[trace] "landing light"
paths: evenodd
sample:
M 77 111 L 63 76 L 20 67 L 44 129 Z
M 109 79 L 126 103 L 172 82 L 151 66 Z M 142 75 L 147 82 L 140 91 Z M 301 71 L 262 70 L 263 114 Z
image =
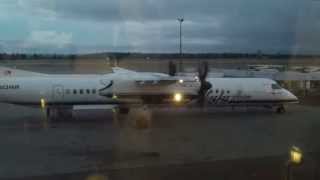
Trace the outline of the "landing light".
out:
M 46 106 L 46 102 L 45 99 L 41 98 L 40 101 L 41 107 L 43 110 Z
M 180 83 L 182 84 L 184 81 L 183 79 L 180 79 L 179 82 Z
M 113 94 L 112 99 L 117 99 L 119 97 L 117 95 Z
M 183 95 L 180 93 L 175 93 L 174 96 L 174 101 L 177 102 L 181 102 L 183 98 Z

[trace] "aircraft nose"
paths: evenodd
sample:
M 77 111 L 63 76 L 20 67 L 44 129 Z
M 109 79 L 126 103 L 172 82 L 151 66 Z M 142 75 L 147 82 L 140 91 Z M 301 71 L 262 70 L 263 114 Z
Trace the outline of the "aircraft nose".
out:
M 294 94 L 287 90 L 285 90 L 286 92 L 286 99 L 291 102 L 298 102 L 299 100 Z

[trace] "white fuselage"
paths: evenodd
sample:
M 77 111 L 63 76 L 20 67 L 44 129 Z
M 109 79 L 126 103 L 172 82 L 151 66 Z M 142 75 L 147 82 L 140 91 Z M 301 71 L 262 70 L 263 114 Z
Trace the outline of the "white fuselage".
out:
M 28 77 L 6 78 L 0 79 L 0 101 L 10 103 L 30 105 L 39 105 L 42 98 L 49 104 L 96 104 L 107 103 L 112 100 L 105 97 L 99 95 L 98 90 L 104 86 L 99 82 L 101 78 L 98 78 L 98 76 L 88 77 Z
M 149 83 L 150 83 L 150 75 L 141 73 L 132 74 L 118 73 L 112 73 L 105 75 L 47 75 L 27 77 L 6 77 L 0 78 L 0 102 L 25 105 L 40 105 L 41 101 L 45 101 L 46 105 L 83 105 L 106 104 L 124 104 L 143 97 L 150 96 L 158 98 L 167 97 L 171 96 L 175 93 L 180 93 L 193 96 L 194 97 L 197 95 L 198 83 L 188 82 L 183 84 L 176 82 L 170 83 L 165 85 L 157 84 L 157 78 L 154 78 L 154 84 L 152 79 L 151 84 L 144 84 L 144 80 Z
M 116 104 L 120 101 L 114 97 L 115 95 L 134 96 L 146 95 L 155 96 L 172 94 L 174 92 L 196 96 L 199 88 L 199 82 L 193 81 L 186 81 L 183 83 L 176 83 L 164 86 L 156 85 L 149 86 L 144 84 L 137 84 L 137 80 L 150 79 L 150 74 L 135 73 L 112 73 L 105 75 L 47 75 L 27 77 L 6 77 L 0 78 L 0 101 L 8 103 L 27 105 L 41 105 L 41 101 L 45 101 L 49 105 L 81 105 L 104 104 Z M 207 104 L 212 105 L 223 105 L 272 104 L 281 104 L 289 102 L 297 102 L 298 99 L 290 92 L 278 86 L 274 81 L 260 78 L 208 78 L 207 81 L 213 86 L 206 93 Z
M 272 105 L 281 104 L 298 101 L 297 97 L 287 90 L 279 86 L 275 81 L 267 79 L 259 78 L 208 78 L 207 80 L 213 87 L 206 92 L 206 97 L 208 104 L 213 105 L 256 105 L 261 104 Z

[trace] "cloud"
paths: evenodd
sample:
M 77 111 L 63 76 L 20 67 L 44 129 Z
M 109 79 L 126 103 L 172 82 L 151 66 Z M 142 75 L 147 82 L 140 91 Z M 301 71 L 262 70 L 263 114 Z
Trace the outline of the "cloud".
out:
M 137 21 L 144 22 L 148 21 L 171 20 L 176 20 L 177 17 L 184 17 L 190 20 L 207 21 L 205 20 L 210 19 L 214 16 L 217 17 L 225 14 L 225 10 L 239 3 L 226 2 L 225 4 L 215 0 L 202 0 L 196 2 L 192 0 L 163 0 L 161 1 L 155 0 L 95 0 L 78 2 L 78 0 L 49 0 L 45 1 L 41 0 L 19 0 L 20 6 L 34 13 L 41 12 L 48 12 L 48 14 L 56 15 L 65 18 L 105 22 L 109 21 Z
M 50 46 L 58 48 L 62 48 L 67 46 L 71 44 L 72 42 L 72 34 L 70 33 L 63 32 L 59 32 L 47 30 L 35 30 L 31 32 L 30 36 L 26 41 L 26 46 Z
M 72 38 L 73 38 L 71 33 L 62 32 L 58 32 L 51 30 L 33 30 L 27 38 L 22 40 L 4 40 L 0 41 L 0 52 L 17 53 L 73 53 L 78 52 L 76 47 L 72 43 Z
M 320 17 L 319 9 L 309 7 L 315 7 L 311 1 L 291 0 L 271 0 L 267 1 L 257 0 L 201 0 L 197 1 L 191 0 L 94 0 L 87 1 L 67 0 L 5 0 L 5 5 L 15 9 L 17 13 L 23 12 L 29 24 L 30 35 L 27 39 L 27 44 L 36 45 L 40 44 L 60 48 L 72 43 L 80 49 L 86 48 L 100 50 L 148 51 L 177 52 L 179 35 L 177 17 L 183 17 L 187 20 L 183 23 L 183 40 L 185 51 L 190 52 L 223 52 L 227 51 L 246 52 L 255 52 L 259 50 L 266 52 L 320 52 L 319 39 L 316 32 L 320 29 L 318 21 Z M 37 29 L 46 29 L 48 26 L 51 31 L 40 31 Z

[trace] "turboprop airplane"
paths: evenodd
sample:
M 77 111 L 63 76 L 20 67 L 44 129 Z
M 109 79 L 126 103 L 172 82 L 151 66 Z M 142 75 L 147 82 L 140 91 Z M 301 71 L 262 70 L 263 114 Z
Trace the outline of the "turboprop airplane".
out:
M 191 104 L 195 101 L 204 106 L 261 106 L 275 108 L 278 113 L 285 112 L 284 104 L 298 101 L 297 97 L 288 91 L 280 87 L 275 81 L 261 78 L 207 78 L 207 67 L 203 72 L 199 71 L 199 77 L 195 78 L 185 77 L 176 77 L 161 73 L 145 72 L 137 72 L 128 70 L 121 68 L 113 68 L 113 73 L 102 75 L 55 75 L 31 72 L 7 68 L 0 68 L 0 74 L 2 74 L 0 81 L 0 102 L 30 106 L 40 107 L 46 110 L 46 115 L 50 118 L 56 118 L 70 113 L 74 106 L 109 105 L 113 105 L 119 108 L 120 112 L 127 113 L 131 107 L 135 106 L 160 104 L 169 105 L 184 105 Z
M 198 104 L 202 106 L 217 106 L 224 107 L 228 106 L 232 107 L 241 106 L 260 106 L 273 109 L 274 108 L 277 113 L 281 113 L 285 112 L 285 104 L 292 103 L 298 103 L 298 98 L 287 90 L 281 87 L 278 83 L 273 80 L 262 78 L 228 78 L 224 77 L 220 78 L 212 78 L 208 77 L 208 63 L 205 62 L 199 67 L 197 80 L 198 79 L 200 83 L 198 100 Z M 174 66 L 171 65 L 171 70 L 173 73 L 170 74 L 174 75 L 176 71 Z
M 157 73 L 141 73 L 120 68 L 113 68 L 113 73 L 102 75 L 89 75 L 47 74 L 31 72 L 2 67 L 0 71 L 1 76 L 0 81 L 0 102 L 29 106 L 40 107 L 46 110 L 46 115 L 51 119 L 56 119 L 61 116 L 66 117 L 70 116 L 74 106 L 82 106 L 81 109 L 85 109 L 87 107 L 91 109 L 93 105 L 113 105 L 119 108 L 120 113 L 128 113 L 129 109 L 134 106 L 155 105 L 155 104 L 168 105 L 181 105 L 186 104 L 197 98 L 199 85 L 194 78 L 179 79 L 165 74 Z
M 262 106 L 270 108 L 276 108 L 276 112 L 281 113 L 285 112 L 285 104 L 290 103 L 298 103 L 298 98 L 287 90 L 278 85 L 275 81 L 267 79 L 259 78 L 207 78 L 207 80 L 212 86 L 206 93 L 206 104 L 209 106 L 233 106 L 231 107 L 240 106 Z

